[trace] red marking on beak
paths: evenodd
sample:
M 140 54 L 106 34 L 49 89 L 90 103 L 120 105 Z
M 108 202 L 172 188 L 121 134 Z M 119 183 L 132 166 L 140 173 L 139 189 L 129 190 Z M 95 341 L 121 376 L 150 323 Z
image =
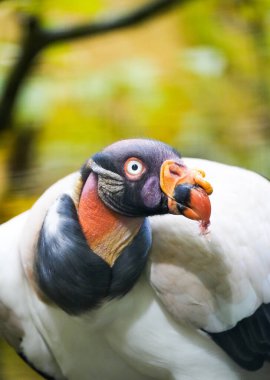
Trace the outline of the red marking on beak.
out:
M 213 190 L 211 184 L 204 179 L 205 173 L 201 170 L 193 169 L 189 169 L 185 166 L 177 163 L 171 160 L 167 160 L 162 164 L 160 175 L 160 185 L 163 192 L 167 195 L 169 212 L 173 214 L 181 214 L 190 219 L 196 220 L 200 221 L 202 229 L 205 231 L 210 223 L 211 207 L 209 196 Z

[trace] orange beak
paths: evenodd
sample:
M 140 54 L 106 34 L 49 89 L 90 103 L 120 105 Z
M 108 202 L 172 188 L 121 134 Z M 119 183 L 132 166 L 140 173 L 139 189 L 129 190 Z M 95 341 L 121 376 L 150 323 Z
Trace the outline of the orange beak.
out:
M 211 206 L 209 196 L 213 190 L 211 184 L 204 179 L 205 173 L 201 170 L 193 169 L 189 169 L 185 166 L 177 163 L 171 160 L 167 160 L 162 164 L 160 174 L 160 185 L 163 192 L 167 195 L 169 212 L 173 214 L 181 214 L 190 219 L 197 220 L 201 222 L 202 227 L 206 228 L 210 224 Z

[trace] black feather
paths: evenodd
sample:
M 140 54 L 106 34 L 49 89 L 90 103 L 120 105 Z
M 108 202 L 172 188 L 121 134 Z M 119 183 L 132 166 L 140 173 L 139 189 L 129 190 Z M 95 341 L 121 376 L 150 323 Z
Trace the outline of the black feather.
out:
M 152 240 L 150 227 L 149 223 L 147 219 L 146 219 L 141 227 L 139 232 L 130 245 L 126 247 L 122 253 L 118 258 L 112 268 L 112 283 L 110 289 L 109 296 L 113 298 L 116 297 L 122 296 L 128 292 L 134 285 L 137 281 L 143 270 L 147 261 L 148 256 L 148 252 L 151 246 Z
M 80 314 L 100 305 L 105 300 L 125 295 L 134 285 L 143 271 L 151 244 L 151 234 L 149 222 L 145 220 L 137 235 L 133 240 L 123 251 L 116 261 L 112 268 L 99 256 L 94 253 L 89 247 L 79 222 L 76 208 L 71 198 L 67 195 L 62 195 L 50 209 L 46 217 L 39 236 L 35 266 L 36 279 L 39 287 L 46 296 L 67 313 L 75 315 Z M 55 224 L 54 228 L 50 226 L 50 219 Z
M 57 214 L 52 217 L 58 217 L 57 228 L 55 232 L 50 230 L 48 223 L 48 214 L 41 230 L 38 245 L 38 249 L 36 261 L 36 272 L 38 284 L 43 292 L 56 304 L 68 313 L 73 314 L 81 313 L 98 305 L 108 294 L 111 281 L 111 270 L 108 264 L 97 255 L 90 249 L 80 226 L 75 206 L 71 198 L 66 194 L 57 200 Z
M 226 351 L 231 358 L 242 367 L 248 370 L 254 371 L 259 369 L 263 366 L 264 362 L 270 358 L 270 304 L 262 304 L 255 312 L 253 315 L 238 322 L 234 328 L 220 333 L 208 333 L 215 342 Z

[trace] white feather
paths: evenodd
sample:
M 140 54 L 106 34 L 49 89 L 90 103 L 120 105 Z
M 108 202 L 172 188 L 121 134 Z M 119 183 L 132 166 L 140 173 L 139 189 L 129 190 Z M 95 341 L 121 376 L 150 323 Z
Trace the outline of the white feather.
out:
M 250 315 L 264 302 L 270 302 L 270 285 L 269 281 L 270 265 L 270 201 L 270 184 L 266 179 L 249 171 L 208 161 L 191 159 L 185 159 L 185 163 L 190 167 L 199 167 L 206 171 L 207 177 L 214 187 L 214 191 L 211 196 L 212 212 L 210 230 L 208 237 L 200 235 L 198 226 L 190 220 L 169 215 L 151 218 L 153 237 L 151 277 L 153 285 L 161 296 L 162 300 L 178 321 L 184 320 L 192 323 L 209 331 L 221 331 L 233 326 L 240 320 Z M 172 267 L 166 281 L 166 267 L 169 263 Z M 180 294 L 185 294 L 185 302 L 181 303 Z M 177 294 L 178 301 L 171 294 Z
M 207 237 L 201 235 L 197 223 L 180 217 L 168 216 L 151 218 L 154 239 L 149 267 L 135 287 L 122 299 L 109 302 L 102 307 L 81 317 L 71 317 L 56 307 L 44 303 L 34 292 L 32 280 L 33 255 L 39 231 L 48 208 L 59 195 L 73 187 L 79 175 L 69 176 L 55 185 L 45 193 L 29 213 L 24 214 L 0 227 L 0 301 L 13 311 L 19 326 L 18 331 L 23 330 L 24 334 L 22 346 L 29 360 L 56 379 L 83 380 L 117 380 L 121 379 L 140 380 L 160 379 L 165 380 L 264 380 L 269 379 L 269 364 L 254 374 L 241 369 L 205 334 L 198 327 L 218 331 L 233 325 L 239 320 L 251 314 L 261 303 L 270 301 L 270 244 L 269 223 L 270 209 L 269 198 L 270 194 L 269 183 L 264 179 L 247 171 L 201 160 L 185 160 L 188 165 L 205 169 L 208 179 L 214 186 L 214 193 L 211 197 L 213 210 L 210 233 Z M 48 219 L 49 227 L 54 231 L 57 227 L 57 221 Z

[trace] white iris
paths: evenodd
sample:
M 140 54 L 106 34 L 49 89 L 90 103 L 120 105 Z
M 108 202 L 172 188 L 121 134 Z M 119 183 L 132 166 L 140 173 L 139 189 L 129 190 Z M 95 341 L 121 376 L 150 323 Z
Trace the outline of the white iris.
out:
M 142 163 L 136 160 L 132 160 L 128 162 L 127 167 L 127 172 L 131 175 L 137 175 L 141 173 L 143 169 L 143 167 Z

